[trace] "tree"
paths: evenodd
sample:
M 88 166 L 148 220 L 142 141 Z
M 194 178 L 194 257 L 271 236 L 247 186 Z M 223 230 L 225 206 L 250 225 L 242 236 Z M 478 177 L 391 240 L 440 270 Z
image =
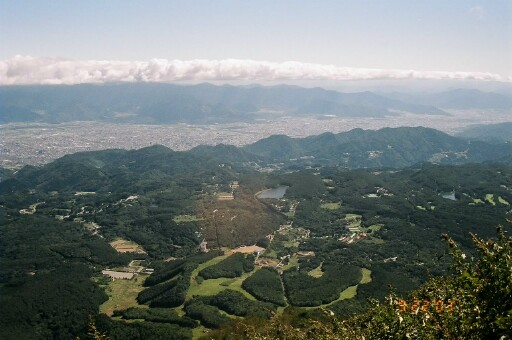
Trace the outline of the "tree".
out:
M 443 235 L 451 251 L 454 272 L 452 275 L 433 278 L 405 299 L 401 299 L 394 293 L 390 293 L 385 303 L 373 302 L 373 306 L 364 313 L 342 321 L 335 317 L 333 312 L 324 309 L 324 317 L 304 321 L 288 312 L 280 316 L 275 316 L 270 323 L 263 323 L 257 320 L 247 320 L 230 325 L 228 329 L 211 334 L 211 338 L 225 338 L 227 334 L 253 339 L 308 339 L 312 337 L 323 339 L 485 339 L 508 339 L 512 331 L 512 238 L 505 233 L 502 227 L 498 227 L 498 239 L 482 239 L 472 234 L 472 239 L 478 256 L 467 256 L 448 235 Z

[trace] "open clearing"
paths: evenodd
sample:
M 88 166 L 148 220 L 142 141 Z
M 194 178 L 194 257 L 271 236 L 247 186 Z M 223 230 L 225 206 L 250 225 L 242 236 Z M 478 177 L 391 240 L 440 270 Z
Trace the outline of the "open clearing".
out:
M 110 242 L 110 244 L 117 252 L 122 253 L 137 253 L 144 254 L 146 253 L 141 246 L 136 243 L 135 242 L 122 239 L 119 239 L 112 242 Z
M 289 260 L 288 264 L 285 265 L 280 269 L 284 271 L 294 267 L 298 267 L 299 266 L 298 259 L 297 255 L 292 255 Z
M 357 214 L 346 214 L 345 218 L 344 218 L 347 223 L 349 223 L 349 227 L 359 227 L 361 226 L 362 216 Z
M 325 203 L 320 205 L 321 208 L 323 209 L 332 210 L 336 210 L 341 208 L 341 204 L 338 202 L 336 203 Z
M 492 194 L 486 194 L 485 199 L 487 202 L 493 205 L 497 205 L 496 204 L 494 200 L 494 195 Z
M 337 302 L 337 301 L 354 298 L 357 294 L 357 289 L 360 283 L 361 284 L 366 284 L 370 282 L 371 282 L 371 270 L 365 268 L 361 268 L 362 277 L 360 281 L 357 285 L 351 286 L 350 286 L 341 292 L 339 298 L 327 304 L 311 307 L 302 307 L 300 308 L 309 309 L 314 309 L 320 307 L 327 307 Z
M 376 224 L 369 226 L 367 229 L 372 232 L 376 232 L 380 230 L 383 226 L 382 224 Z
M 371 270 L 364 268 L 362 268 L 362 278 L 360 282 L 360 284 L 366 284 L 371 282 L 372 281 L 371 276 Z
M 192 298 L 194 296 L 205 296 L 214 295 L 226 289 L 230 289 L 238 291 L 244 294 L 248 298 L 252 300 L 257 300 L 251 295 L 242 288 L 242 284 L 245 279 L 255 272 L 246 273 L 238 278 L 222 278 L 205 280 L 200 283 L 196 281 L 199 272 L 203 269 L 218 263 L 229 256 L 233 252 L 228 252 L 225 254 L 215 258 L 200 265 L 192 272 L 190 286 L 187 293 L 187 300 Z M 255 270 L 259 269 L 257 266 Z
M 237 253 L 251 254 L 257 252 L 262 252 L 266 249 L 261 247 L 254 245 L 250 246 L 244 246 L 240 247 L 230 250 L 227 252 L 228 254 Z
M 200 284 L 194 281 L 195 285 L 190 287 L 187 296 L 209 296 L 218 294 L 224 290 L 229 289 L 234 290 L 240 292 L 253 301 L 257 299 L 242 288 L 242 284 L 244 280 L 253 274 L 253 272 L 250 273 L 244 273 L 241 277 L 235 278 L 225 278 L 211 279 L 205 280 Z
M 321 268 L 322 268 L 322 262 L 319 266 L 312 270 L 308 272 L 308 276 L 309 275 L 313 277 L 318 278 L 322 277 L 323 273 L 324 273 Z
M 350 286 L 340 293 L 340 296 L 338 300 L 331 302 L 333 303 L 339 300 L 349 299 L 355 297 L 357 294 L 357 288 L 359 284 L 366 284 L 371 282 L 372 281 L 371 276 L 371 270 L 365 268 L 361 268 L 361 271 L 362 277 L 358 285 Z
M 182 223 L 191 222 L 202 221 L 203 219 L 196 217 L 198 216 L 190 215 L 178 215 L 174 217 L 173 220 L 176 223 Z
M 100 306 L 100 312 L 111 316 L 114 310 L 126 309 L 130 307 L 147 307 L 147 306 L 137 304 L 136 298 L 139 292 L 143 290 L 143 283 L 147 275 L 137 275 L 133 280 L 125 280 L 121 279 L 110 281 L 105 290 L 109 298 L 109 299 Z
M 500 196 L 498 198 L 499 203 L 506 205 L 510 205 L 509 202 L 504 199 Z
M 355 297 L 357 294 L 357 289 L 358 285 L 353 285 L 355 286 L 350 286 L 340 293 L 340 296 L 338 300 L 350 299 L 351 298 Z

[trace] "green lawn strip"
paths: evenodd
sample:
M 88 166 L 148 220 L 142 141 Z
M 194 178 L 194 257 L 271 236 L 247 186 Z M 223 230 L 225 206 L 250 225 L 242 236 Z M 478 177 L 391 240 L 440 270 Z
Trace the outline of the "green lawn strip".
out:
M 371 270 L 365 268 L 361 268 L 362 277 L 358 285 L 350 286 L 341 292 L 339 298 L 327 304 L 325 304 L 318 306 L 306 307 L 302 307 L 300 308 L 309 309 L 315 309 L 321 307 L 327 307 L 337 302 L 338 301 L 353 298 L 357 295 L 357 288 L 359 284 L 366 284 L 370 282 L 371 282 Z
M 334 203 L 325 203 L 320 205 L 320 208 L 330 210 L 336 210 L 341 208 L 341 204 L 338 202 Z
M 284 271 L 294 267 L 297 267 L 298 265 L 298 258 L 295 254 L 294 256 L 291 256 L 289 261 L 287 265 L 284 265 L 281 269 Z
M 295 241 L 282 241 L 282 245 L 286 248 L 292 248 L 297 247 L 299 246 L 299 242 Z
M 318 278 L 322 277 L 323 273 L 324 273 L 321 268 L 322 268 L 322 262 L 319 266 L 312 270 L 308 272 L 308 276 L 309 275 L 313 277 Z
M 358 220 L 360 221 L 362 217 L 362 215 L 348 213 L 347 215 L 346 213 L 345 220 L 347 221 L 354 220 Z
M 195 285 L 190 287 L 186 297 L 201 296 L 210 296 L 215 295 L 226 289 L 230 289 L 241 292 L 246 297 L 252 300 L 256 300 L 257 299 L 247 292 L 242 288 L 242 282 L 253 273 L 246 273 L 238 278 L 234 279 L 222 278 L 205 280 L 200 284 L 196 283 Z
M 114 310 L 123 310 L 132 307 L 138 307 L 147 308 L 147 305 L 139 305 L 136 300 L 137 295 L 144 289 L 143 283 L 147 275 L 137 275 L 133 280 L 127 280 L 119 279 L 109 282 L 108 286 L 106 286 L 106 292 L 109 297 L 110 298 L 100 306 L 100 312 L 108 315 L 112 314 Z
M 485 199 L 488 202 L 493 205 L 497 205 L 496 204 L 494 200 L 494 195 L 492 194 L 486 194 Z
M 245 279 L 255 272 L 245 273 L 240 277 L 236 278 L 223 278 L 203 280 L 200 284 L 195 280 L 201 270 L 205 268 L 216 264 L 229 256 L 230 255 L 222 255 L 200 265 L 192 272 L 190 288 L 189 288 L 186 299 L 188 300 L 195 296 L 208 296 L 217 294 L 222 291 L 228 288 L 240 292 L 253 301 L 257 299 L 242 288 L 242 284 Z M 255 270 L 260 269 L 257 266 Z
M 191 275 L 190 287 L 188 291 L 186 296 L 186 300 L 191 299 L 193 295 L 210 295 L 208 294 L 201 294 L 199 293 L 202 289 L 206 289 L 206 286 L 203 288 L 203 284 L 207 281 L 212 281 L 210 280 L 206 280 L 200 284 L 196 280 L 199 272 L 203 269 L 210 266 L 214 265 L 218 263 L 229 256 L 228 254 L 224 254 L 224 255 L 216 257 L 206 262 L 201 264 L 194 270 Z M 227 280 L 225 277 L 223 280 Z M 221 280 L 222 279 L 216 279 Z
M 179 223 L 194 222 L 204 220 L 193 215 L 178 215 L 173 218 L 173 219 L 175 223 Z
M 338 300 L 335 301 L 341 300 L 348 299 L 355 297 L 357 294 L 357 289 L 358 285 L 353 285 L 355 286 L 350 286 L 340 293 L 340 296 Z
M 238 291 L 244 294 L 244 296 L 245 296 L 251 300 L 252 300 L 256 301 L 257 299 L 248 292 L 243 289 L 242 286 L 243 281 L 250 276 L 256 271 L 262 268 L 256 266 L 255 270 L 249 273 L 245 273 L 242 277 L 238 278 L 232 283 L 228 286 L 225 288 L 227 288 Z
M 361 215 L 353 214 L 346 214 L 345 219 L 345 221 L 349 223 L 348 227 L 360 227 L 361 225 L 362 217 Z
M 205 327 L 201 325 L 198 326 L 192 329 L 192 339 L 198 339 L 205 336 L 209 330 Z
M 384 226 L 381 224 L 376 224 L 369 226 L 367 229 L 373 233 L 378 231 Z
M 498 198 L 498 202 L 505 205 L 510 205 L 509 202 L 504 199 L 500 196 Z
M 360 284 L 366 284 L 371 282 L 372 281 L 371 274 L 371 270 L 370 270 L 366 268 L 362 268 L 362 278 L 360 282 Z

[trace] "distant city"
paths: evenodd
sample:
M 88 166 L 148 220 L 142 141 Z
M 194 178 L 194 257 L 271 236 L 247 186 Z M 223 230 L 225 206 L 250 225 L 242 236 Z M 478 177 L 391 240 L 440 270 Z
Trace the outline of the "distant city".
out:
M 160 125 L 123 124 L 89 122 L 77 122 L 57 124 L 23 123 L 13 123 L 0 126 L 1 135 L 0 144 L 1 159 L 0 164 L 3 168 L 18 169 L 25 165 L 41 165 L 68 154 L 83 151 L 99 150 L 112 148 L 135 149 L 159 143 L 176 151 L 184 151 L 200 145 L 228 144 L 238 146 L 249 144 L 271 135 L 282 134 L 294 137 L 302 137 L 329 132 L 338 133 L 356 128 L 375 129 L 386 127 L 411 126 L 421 126 L 434 128 L 450 134 L 455 134 L 472 125 L 479 124 L 490 124 L 510 121 L 510 111 L 504 110 L 446 110 L 451 115 L 422 115 L 406 113 L 378 118 L 345 118 L 325 116 L 321 117 L 280 117 L 273 120 L 266 119 L 256 123 L 238 123 L 203 125 L 180 124 Z

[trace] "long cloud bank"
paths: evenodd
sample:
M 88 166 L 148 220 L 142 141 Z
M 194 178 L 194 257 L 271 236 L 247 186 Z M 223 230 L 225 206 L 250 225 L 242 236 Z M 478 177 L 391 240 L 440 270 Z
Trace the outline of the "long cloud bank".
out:
M 262 61 L 229 59 L 221 60 L 177 60 L 155 59 L 147 61 L 70 60 L 58 58 L 42 58 L 26 56 L 16 56 L 8 60 L 0 61 L 0 85 L 35 84 L 68 84 L 91 83 L 120 82 L 163 82 L 186 81 L 223 81 L 246 80 L 276 81 L 297 80 L 352 80 L 399 79 L 455 80 L 512 81 L 512 77 L 504 77 L 496 74 L 483 72 L 456 72 L 353 68 L 291 61 L 278 63 Z

